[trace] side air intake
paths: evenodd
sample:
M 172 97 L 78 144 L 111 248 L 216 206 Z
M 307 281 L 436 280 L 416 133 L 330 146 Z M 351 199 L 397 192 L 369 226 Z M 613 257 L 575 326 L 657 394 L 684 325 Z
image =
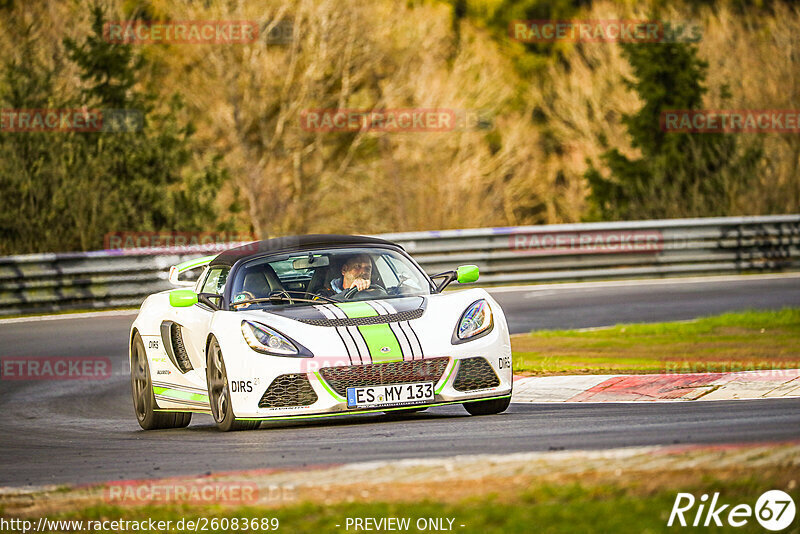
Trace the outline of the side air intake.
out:
M 161 335 L 162 341 L 169 358 L 176 367 L 183 373 L 185 373 L 193 369 L 192 365 L 184 344 L 180 325 L 171 321 L 164 321 L 161 325 Z
M 305 373 L 300 374 L 287 374 L 281 375 L 275 378 L 272 383 L 262 396 L 258 405 L 261 408 L 268 408 L 309 406 L 315 403 L 319 399 L 308 379 Z
M 484 357 L 473 357 L 460 360 L 457 374 L 453 384 L 455 390 L 464 392 L 481 389 L 496 387 L 500 385 L 500 381 L 489 362 Z

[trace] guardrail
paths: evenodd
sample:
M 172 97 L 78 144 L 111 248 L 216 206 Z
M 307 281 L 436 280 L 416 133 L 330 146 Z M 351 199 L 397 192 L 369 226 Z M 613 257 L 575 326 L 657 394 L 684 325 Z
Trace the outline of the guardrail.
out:
M 686 219 L 509 227 L 386 234 L 379 236 L 403 245 L 430 274 L 451 269 L 460 264 L 477 264 L 480 268 L 482 285 L 706 274 L 791 271 L 800 269 L 800 215 Z M 130 249 L 79 253 L 23 255 L 0 258 L 0 315 L 49 312 L 62 310 L 138 306 L 146 295 L 173 287 L 167 280 L 169 267 L 187 259 L 211 253 L 206 249 L 199 251 L 164 249 L 143 254 Z

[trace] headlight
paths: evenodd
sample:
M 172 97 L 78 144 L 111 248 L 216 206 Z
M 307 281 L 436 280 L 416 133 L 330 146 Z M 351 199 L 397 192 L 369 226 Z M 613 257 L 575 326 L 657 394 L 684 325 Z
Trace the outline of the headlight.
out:
M 493 327 L 493 319 L 491 309 L 485 300 L 478 300 L 469 306 L 466 311 L 462 314 L 451 341 L 456 344 L 488 334 Z
M 304 357 L 314 357 L 309 351 L 286 336 L 262 324 L 248 321 L 243 321 L 241 325 L 242 334 L 248 345 L 255 351 L 272 355 L 281 356 Z

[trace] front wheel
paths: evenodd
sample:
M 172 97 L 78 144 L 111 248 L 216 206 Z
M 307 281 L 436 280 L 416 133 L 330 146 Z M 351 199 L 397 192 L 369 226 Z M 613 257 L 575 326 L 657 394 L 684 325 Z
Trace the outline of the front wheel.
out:
M 510 403 L 510 396 L 504 398 L 464 403 L 463 406 L 470 415 L 489 415 L 501 413 L 507 409 Z
M 134 336 L 131 348 L 131 385 L 134 408 L 138 422 L 143 430 L 174 428 L 180 428 L 188 426 L 191 420 L 192 412 L 157 412 L 150 373 L 148 360 L 143 342 L 138 332 Z
M 206 372 L 209 401 L 213 417 L 219 429 L 223 431 L 248 430 L 258 428 L 260 421 L 237 421 L 234 415 L 231 402 L 226 370 L 220 346 L 216 338 L 212 337 L 207 350 Z

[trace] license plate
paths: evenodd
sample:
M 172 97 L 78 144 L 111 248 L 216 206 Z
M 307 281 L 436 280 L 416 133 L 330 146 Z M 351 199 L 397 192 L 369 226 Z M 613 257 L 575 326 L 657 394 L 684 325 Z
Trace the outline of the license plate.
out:
M 347 388 L 347 400 L 348 408 L 391 406 L 425 403 L 434 399 L 433 383 L 428 382 L 424 383 L 418 383 L 357 387 Z

